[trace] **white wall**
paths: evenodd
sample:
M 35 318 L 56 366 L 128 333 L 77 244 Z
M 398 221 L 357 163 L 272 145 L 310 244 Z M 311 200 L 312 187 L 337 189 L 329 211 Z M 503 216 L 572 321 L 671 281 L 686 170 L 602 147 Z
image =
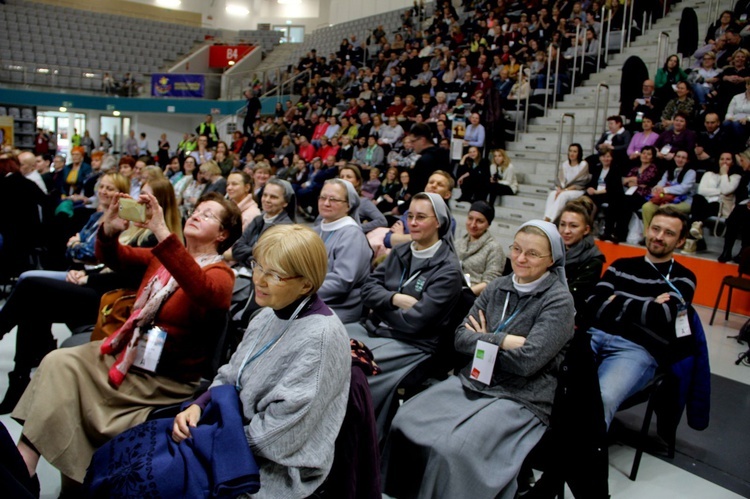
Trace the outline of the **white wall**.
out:
M 330 0 L 330 9 L 329 24 L 337 24 L 368 16 L 400 9 L 405 9 L 413 5 L 413 0 L 380 0 L 376 2 L 369 0 Z
M 208 27 L 235 30 L 249 30 L 256 29 L 259 23 L 284 24 L 289 20 L 295 25 L 304 25 L 307 33 L 311 32 L 322 24 L 328 23 L 329 0 L 301 0 L 300 5 L 279 5 L 276 0 L 181 0 L 181 4 L 177 10 L 201 13 L 203 17 L 203 26 Z M 227 13 L 225 9 L 228 4 L 243 6 L 250 11 L 249 16 L 234 16 Z M 156 0 L 129 0 L 134 2 L 151 5 L 158 5 Z
M 158 148 L 158 141 L 162 133 L 166 133 L 172 151 L 176 150 L 178 143 L 182 140 L 184 132 L 192 132 L 203 120 L 206 115 L 187 115 L 183 114 L 177 115 L 146 113 L 138 113 L 132 115 L 132 127 L 136 132 L 136 138 L 141 133 L 146 133 L 150 152 L 155 153 Z M 220 138 L 224 140 L 225 136 Z

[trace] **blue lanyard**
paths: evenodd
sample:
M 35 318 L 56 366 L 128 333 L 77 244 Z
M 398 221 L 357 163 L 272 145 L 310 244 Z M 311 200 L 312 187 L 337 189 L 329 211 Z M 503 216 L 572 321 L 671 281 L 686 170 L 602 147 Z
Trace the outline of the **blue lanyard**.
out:
M 335 229 L 334 231 L 330 231 L 323 240 L 323 241 L 325 245 L 330 238 L 335 232 Z
M 513 317 L 514 319 L 524 307 L 517 308 L 506 320 L 505 317 L 509 302 L 510 293 L 507 292 L 504 306 L 500 324 L 496 328 L 493 332 L 493 334 L 497 334 L 503 332 L 508 323 L 512 321 Z
M 307 305 L 311 298 L 309 295 L 300 304 L 289 319 L 288 319 L 284 328 L 281 333 L 267 343 L 251 357 L 251 355 L 257 344 L 260 338 L 260 332 L 257 336 L 252 346 L 248 351 L 244 358 L 237 375 L 235 386 L 238 392 L 242 390 L 241 377 L 246 367 L 275 345 L 280 338 L 287 332 L 293 322 L 297 317 L 302 309 Z
M 666 276 L 662 275 L 656 267 L 651 261 L 644 257 L 648 263 L 652 266 L 669 287 L 675 292 L 684 306 L 685 302 L 683 295 L 680 292 L 669 279 L 670 277 L 674 262 L 674 259 L 671 260 L 670 266 L 668 272 Z

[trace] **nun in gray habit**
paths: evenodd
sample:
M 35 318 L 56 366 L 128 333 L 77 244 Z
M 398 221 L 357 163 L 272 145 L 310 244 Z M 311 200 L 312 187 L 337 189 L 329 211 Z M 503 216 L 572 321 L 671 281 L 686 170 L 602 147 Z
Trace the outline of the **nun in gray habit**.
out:
M 420 193 L 413 196 L 409 214 L 412 242 L 397 246 L 367 279 L 361 291 L 364 304 L 371 312 L 364 324 L 356 323 L 346 325 L 350 337 L 367 345 L 371 350 L 377 363 L 382 369 L 382 373 L 368 377 L 377 423 L 379 438 L 383 439 L 397 386 L 415 367 L 435 353 L 439 337 L 447 333 L 452 310 L 459 299 L 463 282 L 460 266 L 452 244 L 451 221 L 447 206 L 438 194 Z
M 334 185 L 341 187 L 339 196 L 346 192 L 346 207 L 323 197 L 323 190 L 319 202 L 319 210 L 322 216 L 321 223 L 313 228 L 324 241 L 328 258 L 328 270 L 322 286 L 318 291 L 318 296 L 330 307 L 343 323 L 354 322 L 362 317 L 362 304 L 361 289 L 370 272 L 373 253 L 361 227 L 358 212 L 360 198 L 354 187 L 349 181 L 337 178 L 326 180 L 324 187 Z
M 574 305 L 565 280 L 565 246 L 555 226 L 551 223 L 535 220 L 523 224 L 517 232 L 510 250 L 513 274 L 493 280 L 476 301 L 465 321 L 456 331 L 455 344 L 457 352 L 471 355 L 474 360 L 460 372 L 409 400 L 397 411 L 385 449 L 383 477 L 385 493 L 397 497 L 435 498 L 440 497 L 513 498 L 517 488 L 516 479 L 525 458 L 542 437 L 548 424 L 557 383 L 557 373 L 564 356 L 564 347 L 574 334 Z M 476 360 L 481 349 L 485 361 L 492 358 L 493 345 L 498 347 L 494 363 Z

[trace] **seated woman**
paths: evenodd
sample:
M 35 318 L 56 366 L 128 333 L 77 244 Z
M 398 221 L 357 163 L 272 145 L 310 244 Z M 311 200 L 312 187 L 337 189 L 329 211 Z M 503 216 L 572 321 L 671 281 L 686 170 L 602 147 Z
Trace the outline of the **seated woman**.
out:
M 568 287 L 574 299 L 576 314 L 576 325 L 583 323 L 580 314 L 584 309 L 585 301 L 593 287 L 600 279 L 605 258 L 596 245 L 591 234 L 593 223 L 593 213 L 595 208 L 593 202 L 585 196 L 565 205 L 558 224 L 558 230 L 566 247 L 565 270 Z
M 608 210 L 605 219 L 605 226 L 608 231 L 600 235 L 600 240 L 610 240 L 616 244 L 626 239 L 628 231 L 628 225 L 634 212 L 641 208 L 650 194 L 651 188 L 658 182 L 658 169 L 653 162 L 656 156 L 656 149 L 652 146 L 646 146 L 640 152 L 640 165 L 630 169 L 622 179 L 622 184 L 626 190 L 623 196 L 616 203 L 617 209 Z M 610 195 L 616 192 L 612 191 Z
M 722 263 L 733 260 L 739 264 L 739 254 L 733 257 L 733 248 L 738 237 L 740 237 L 742 242 L 742 248 L 750 247 L 750 205 L 747 201 L 750 193 L 750 148 L 734 156 L 742 171 L 741 177 L 738 188 L 734 191 L 735 201 L 735 206 L 726 221 L 726 225 L 727 229 L 724 238 L 724 244 L 722 252 L 718 259 Z
M 358 210 L 360 199 L 352 183 L 341 179 L 331 179 L 326 181 L 319 196 L 318 207 L 322 221 L 315 229 L 324 242 L 328 256 L 328 271 L 324 281 L 317 294 L 337 315 L 345 323 L 358 321 L 362 316 L 362 305 L 361 288 L 370 272 L 370 263 L 372 259 L 372 251 L 358 221 Z
M 215 161 L 210 160 L 202 163 L 199 170 L 199 178 L 202 177 L 205 187 L 201 194 L 202 196 L 212 192 L 216 192 L 223 196 L 226 194 L 227 179 L 222 176 L 220 167 Z
M 388 168 L 374 199 L 374 203 L 381 213 L 388 213 L 397 205 L 398 194 L 401 187 L 399 179 L 399 171 L 397 167 L 392 166 Z
M 249 267 L 253 249 L 263 232 L 275 225 L 295 224 L 296 220 L 296 199 L 291 183 L 273 177 L 267 183 L 261 198 L 261 203 L 263 210 L 262 215 L 255 218 L 243 231 L 242 235 L 230 249 L 226 250 L 223 256 L 226 261 L 238 261 L 242 266 Z
M 492 154 L 492 161 L 490 165 L 489 196 L 489 204 L 494 207 L 497 198 L 507 195 L 515 195 L 518 190 L 518 182 L 515 174 L 515 170 L 505 150 L 501 149 L 495 149 Z
M 440 195 L 432 193 L 420 193 L 413 196 L 408 216 L 408 221 L 411 243 L 398 245 L 367 279 L 362 289 L 362 301 L 373 312 L 364 326 L 358 323 L 346 325 L 351 338 L 362 342 L 370 348 L 383 372 L 367 379 L 371 389 L 379 434 L 383 438 L 396 388 L 404 377 L 418 365 L 435 353 L 443 329 L 450 322 L 452 309 L 459 299 L 463 283 L 460 266 L 451 241 L 451 220 L 447 206 Z
M 621 170 L 621 165 L 613 165 L 613 156 L 611 151 L 606 151 L 598 155 L 598 161 L 591 166 L 591 178 L 586 188 L 586 198 L 594 203 L 594 213 L 601 208 L 605 204 L 614 207 L 622 196 L 622 181 L 619 173 Z M 605 234 L 609 233 L 608 229 L 605 225 L 601 232 Z
M 458 176 L 457 183 L 461 189 L 461 197 L 456 201 L 472 202 L 481 200 L 486 201 L 490 179 L 490 167 L 489 162 L 486 158 L 482 158 L 478 147 L 471 146 L 465 155 L 461 158 L 458 169 Z
M 690 238 L 697 240 L 697 250 L 706 250 L 706 245 L 703 236 L 704 222 L 710 217 L 718 217 L 726 219 L 735 207 L 735 192 L 739 186 L 743 175 L 743 170 L 735 164 L 732 153 L 728 152 L 722 152 L 719 157 L 718 171 L 706 171 L 701 178 L 697 191 L 693 198 L 690 214 L 691 227 L 689 233 Z
M 587 162 L 583 158 L 583 151 L 580 144 L 574 143 L 569 146 L 568 151 L 568 158 L 561 166 L 558 173 L 558 177 L 555 180 L 555 190 L 550 192 L 547 198 L 544 215 L 545 221 L 554 221 L 558 216 L 563 207 L 567 202 L 577 198 L 584 194 L 584 190 L 589 181 L 590 176 Z
M 260 467 L 263 485 L 256 498 L 308 497 L 320 486 L 330 471 L 334 453 L 334 444 L 346 412 L 351 360 L 348 338 L 341 322 L 316 293 L 324 281 L 327 265 L 326 250 L 320 238 L 307 227 L 286 225 L 272 228 L 261 237 L 253 251 L 253 279 L 258 303 L 265 308 L 250 323 L 242 341 L 227 365 L 220 368 L 211 386 L 230 385 L 237 387 L 246 424 L 245 431 L 249 445 Z M 178 442 L 191 436 L 191 427 L 197 426 L 202 411 L 210 399 L 210 390 L 175 418 L 173 437 Z
M 260 210 L 251 193 L 253 188 L 253 181 L 251 176 L 244 172 L 233 172 L 226 178 L 226 189 L 227 197 L 236 203 L 242 214 L 242 225 L 243 231 L 260 214 Z
M 118 217 L 119 194 L 107 211 L 97 237 L 97 253 L 108 266 L 119 272 L 145 272 L 131 316 L 121 328 L 106 340 L 52 352 L 45 357 L 11 416 L 24 425 L 18 447 L 32 477 L 41 454 L 68 479 L 80 484 L 95 448 L 122 431 L 145 421 L 153 408 L 181 401 L 192 395 L 204 366 L 215 347 L 216 337 L 207 336 L 206 314 L 229 309 L 234 278 L 231 270 L 221 260 L 221 254 L 240 233 L 240 214 L 235 205 L 215 194 L 202 198 L 183 229 L 187 247 L 167 228 L 162 210 L 154 196 L 145 193 L 138 200 L 146 206 L 147 220 L 143 225 L 154 233 L 159 243 L 154 249 L 123 247 L 116 239 L 128 224 Z M 146 346 L 142 350 L 135 346 L 140 338 Z
M 642 206 L 642 216 L 644 228 L 643 234 L 645 239 L 647 229 L 655 212 L 659 206 L 668 204 L 679 211 L 689 215 L 691 208 L 696 179 L 696 173 L 690 164 L 689 153 L 684 150 L 678 150 L 675 154 L 673 163 L 667 170 L 656 185 L 651 189 L 651 199 Z
M 654 117 L 650 114 L 645 114 L 642 118 L 641 126 L 642 130 L 634 134 L 628 146 L 627 153 L 629 159 L 636 161 L 640 159 L 640 153 L 643 148 L 647 146 L 653 146 L 659 138 L 659 134 L 654 131 Z
M 466 320 L 456 331 L 455 344 L 457 352 L 478 357 L 479 352 L 484 353 L 484 363 L 466 366 L 458 376 L 452 376 L 409 400 L 398 409 L 385 450 L 384 493 L 400 498 L 405 491 L 418 497 L 466 497 L 469 490 L 472 497 L 514 497 L 517 487 L 517 476 L 526 457 L 543 436 L 548 425 L 557 383 L 558 370 L 563 358 L 563 348 L 573 336 L 574 326 L 573 300 L 568 290 L 564 274 L 565 247 L 556 227 L 550 223 L 534 220 L 522 225 L 515 235 L 511 250 L 512 274 L 493 281 L 475 302 Z
M 175 192 L 183 219 L 186 220 L 195 207 L 195 204 L 205 189 L 205 184 L 198 180 L 198 169 L 196 161 L 193 156 L 186 156 L 183 164 L 184 174 L 183 178 L 176 183 L 175 188 Z
M 461 264 L 462 269 L 474 295 L 479 296 L 491 281 L 502 275 L 505 262 L 505 256 L 500 245 L 488 231 L 495 215 L 494 208 L 483 201 L 476 201 L 471 206 L 466 221 L 466 234 L 456 242 L 456 253 Z
M 46 354 L 58 347 L 51 330 L 53 323 L 65 323 L 69 329 L 96 323 L 101 298 L 104 293 L 118 288 L 137 289 L 142 275 L 138 273 L 117 273 L 105 268 L 97 271 L 75 270 L 60 273 L 57 279 L 45 274 L 32 275 L 19 281 L 0 312 L 0 338 L 17 326 L 14 363 L 14 369 L 9 374 L 9 387 L 0 406 L 0 414 L 6 414 L 13 410 L 29 382 L 32 369 L 36 368 Z M 176 206 L 173 188 L 168 180 L 161 178 L 143 185 L 142 192 L 154 195 L 164 212 L 165 224 L 182 241 L 181 217 Z M 119 235 L 119 244 L 141 248 L 155 247 L 158 242 L 152 232 L 146 228 L 133 225 Z M 105 176 L 100 184 L 100 195 L 102 200 L 108 207 L 112 200 L 112 194 L 107 192 L 110 179 Z M 38 313 L 40 303 L 44 303 L 44 314 Z M 124 189 L 127 184 L 121 178 L 121 185 Z
M 378 227 L 387 227 L 387 221 L 385 217 L 378 209 L 369 198 L 362 195 L 362 177 L 361 172 L 357 166 L 352 164 L 349 164 L 339 169 L 338 177 L 351 183 L 354 187 L 360 198 L 360 203 L 358 209 L 358 214 L 363 232 L 367 233 Z

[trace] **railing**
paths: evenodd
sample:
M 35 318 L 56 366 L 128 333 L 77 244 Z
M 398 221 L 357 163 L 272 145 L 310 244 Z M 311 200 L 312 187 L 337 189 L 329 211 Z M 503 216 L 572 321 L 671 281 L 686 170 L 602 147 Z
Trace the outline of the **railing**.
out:
M 659 35 L 657 45 L 656 59 L 655 60 L 653 74 L 655 74 L 658 70 L 660 62 L 664 60 L 666 56 L 663 58 L 661 54 L 662 50 L 662 41 L 665 37 L 667 40 L 666 47 L 667 56 L 669 52 L 670 34 L 667 32 L 662 31 Z
M 571 85 L 571 89 L 575 88 L 577 69 L 577 64 L 579 51 L 579 47 L 581 32 L 581 26 L 579 23 L 576 27 L 575 43 L 573 57 L 572 81 Z M 585 39 L 584 43 L 581 49 L 582 54 L 581 55 L 581 66 L 583 66 L 585 54 Z
M 601 89 L 604 88 L 606 89 L 605 107 L 605 119 L 608 115 L 609 103 L 609 86 L 604 83 L 599 83 L 596 88 L 595 101 L 594 123 L 593 127 L 592 138 L 592 145 L 591 149 L 593 150 L 595 146 L 598 132 L 599 132 L 598 127 L 600 101 Z
M 518 137 L 518 131 L 520 118 L 521 114 L 520 115 L 521 100 L 517 94 L 516 97 L 516 109 L 514 133 L 514 139 Z M 524 66 L 520 64 L 518 75 L 518 86 L 519 93 L 523 86 Z M 524 115 L 527 116 L 528 114 L 528 106 L 525 110 Z M 530 87 L 528 92 L 530 94 Z M 524 132 L 526 129 L 524 127 Z
M 571 124 L 570 132 L 570 136 L 568 144 L 572 144 L 574 142 L 575 122 L 575 114 L 571 113 L 564 113 L 560 121 L 558 133 L 557 152 L 558 156 L 556 176 L 555 179 L 559 177 L 562 161 L 560 161 L 562 142 L 563 132 L 565 124 L 567 118 L 570 118 Z

